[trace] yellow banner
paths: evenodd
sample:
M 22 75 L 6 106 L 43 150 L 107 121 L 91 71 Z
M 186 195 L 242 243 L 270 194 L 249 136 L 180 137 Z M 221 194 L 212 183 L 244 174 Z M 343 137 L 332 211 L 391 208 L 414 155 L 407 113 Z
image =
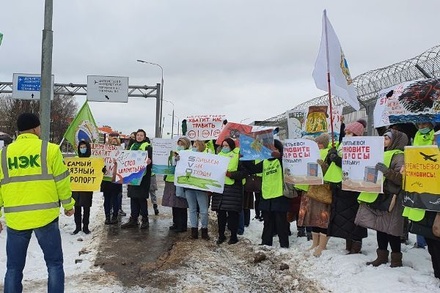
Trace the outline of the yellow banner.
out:
M 405 165 L 405 175 L 404 190 L 408 192 L 414 192 L 420 194 L 426 194 L 440 195 L 440 152 L 438 146 L 434 145 L 430 146 L 417 146 L 405 147 L 404 153 Z
M 65 158 L 64 160 L 67 167 L 70 173 L 71 181 L 71 185 L 72 191 L 96 191 L 100 190 L 100 185 L 103 178 L 103 174 L 102 170 L 104 166 L 104 162 L 103 158 L 83 158 L 74 157 L 70 158 Z

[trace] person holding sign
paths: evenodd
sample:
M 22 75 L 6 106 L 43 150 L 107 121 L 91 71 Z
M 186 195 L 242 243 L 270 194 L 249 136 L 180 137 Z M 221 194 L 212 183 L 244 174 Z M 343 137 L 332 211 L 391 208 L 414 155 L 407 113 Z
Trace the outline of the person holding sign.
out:
M 176 187 L 174 183 L 174 175 L 166 175 L 165 181 L 165 185 L 163 193 L 162 202 L 162 206 L 172 207 L 172 220 L 173 224 L 169 228 L 169 229 L 178 233 L 182 233 L 187 231 L 187 223 L 188 217 L 187 213 L 188 205 L 187 201 L 185 197 L 178 197 L 176 194 Z M 186 137 L 180 137 L 177 142 L 177 152 L 173 152 L 174 159 L 178 161 L 180 157 L 179 156 L 178 152 L 184 151 L 188 150 L 191 146 L 190 140 Z
M 75 201 L 75 209 L 74 218 L 76 229 L 71 233 L 75 235 L 81 231 L 81 222 L 83 226 L 82 231 L 86 234 L 90 234 L 91 232 L 89 229 L 90 209 L 92 205 L 93 191 L 72 191 L 72 196 Z M 91 147 L 89 142 L 85 141 L 80 141 L 78 145 L 77 153 L 79 158 L 89 158 L 91 155 Z M 83 209 L 83 215 L 81 214 Z
M 377 232 L 377 240 L 378 246 L 377 251 L 377 258 L 373 261 L 366 263 L 376 267 L 382 264 L 388 263 L 389 250 L 388 252 L 388 243 L 391 248 L 391 267 L 401 267 L 402 263 L 401 242 L 400 238 L 404 233 L 404 219 L 402 215 L 403 209 L 401 192 L 403 179 L 400 171 L 404 163 L 404 158 L 403 151 L 408 142 L 408 137 L 402 132 L 390 128 L 383 136 L 385 149 L 384 158 L 384 162 L 377 163 L 375 167 L 378 171 L 382 172 L 384 176 L 383 187 L 383 194 L 361 192 L 358 199 L 361 203 L 355 220 L 355 224 L 378 231 Z
M 118 213 L 122 210 L 121 206 L 122 202 L 122 184 L 115 183 L 111 182 L 115 180 L 117 166 L 115 161 L 113 161 L 113 166 L 112 177 L 112 181 L 102 181 L 101 186 L 101 190 L 103 193 L 104 199 L 105 225 L 112 225 L 118 223 Z M 118 137 L 112 137 L 109 142 L 111 146 L 112 145 L 118 147 L 121 145 Z
M 273 158 L 264 160 L 256 165 L 251 161 L 247 161 L 243 163 L 250 174 L 262 173 L 262 199 L 259 206 L 263 214 L 264 223 L 262 237 L 262 245 L 272 246 L 273 242 L 273 234 L 278 234 L 280 245 L 281 248 L 289 248 L 289 223 L 287 219 L 287 214 L 290 210 L 291 204 L 291 199 L 284 196 L 283 191 L 284 186 L 283 177 L 282 159 L 283 155 L 283 145 L 280 141 L 275 139 L 274 144 L 275 149 L 272 153 Z
M 298 223 L 299 226 L 311 227 L 312 245 L 308 250 L 314 250 L 313 255 L 317 257 L 321 256 L 322 251 L 326 249 L 328 240 L 327 231 L 330 215 L 331 208 L 330 204 L 319 201 L 308 195 L 314 191 L 307 185 L 300 188 L 306 192 L 301 199 Z M 330 137 L 327 133 L 323 133 L 314 139 L 320 151 L 320 158 L 316 161 L 322 169 L 324 175 L 328 168 L 327 164 L 325 161 L 328 154 Z
M 226 138 L 221 144 L 222 148 L 218 155 L 228 157 L 230 158 L 226 174 L 224 189 L 223 194 L 214 193 L 212 197 L 212 210 L 217 212 L 219 238 L 218 236 L 217 244 L 223 243 L 226 239 L 225 233 L 226 223 L 231 233 L 231 235 L 228 244 L 234 244 L 238 242 L 237 234 L 239 223 L 239 215 L 242 210 L 243 204 L 243 189 L 242 180 L 245 176 L 245 173 L 241 170 L 239 158 L 239 149 L 235 147 L 235 142 L 230 138 Z
M 121 229 L 128 228 L 133 228 L 138 226 L 138 219 L 140 214 L 142 218 L 140 226 L 140 229 L 147 229 L 149 226 L 148 213 L 148 209 L 147 200 L 149 196 L 150 183 L 151 177 L 152 162 L 150 158 L 152 158 L 152 146 L 147 142 L 147 138 L 146 133 L 143 129 L 139 129 L 136 133 L 136 141 L 131 145 L 130 150 L 136 151 L 137 150 L 147 151 L 148 153 L 147 165 L 146 171 L 142 178 L 141 184 L 139 186 L 131 185 L 128 186 L 127 195 L 130 199 L 130 203 L 131 213 L 129 221 L 121 225 Z
M 199 206 L 199 212 L 201 224 L 201 233 L 202 239 L 209 240 L 210 238 L 208 234 L 208 213 L 209 197 L 207 192 L 205 191 L 187 188 L 185 188 L 185 196 L 187 200 L 189 209 L 190 220 L 191 230 L 191 238 L 196 239 L 198 238 L 198 213 L 197 211 Z M 193 151 L 198 152 L 203 152 L 207 151 L 206 147 L 204 142 L 200 140 L 196 140 L 193 144 Z
M 332 193 L 332 202 L 329 225 L 328 226 L 328 236 L 338 237 L 346 240 L 346 249 L 349 254 L 356 254 L 361 252 L 362 244 L 362 239 L 367 237 L 367 229 L 363 227 L 359 226 L 354 223 L 359 206 L 357 198 L 360 192 L 342 190 L 342 143 L 337 149 L 333 147 L 328 151 L 328 155 L 326 161 L 329 167 L 324 176 L 324 181 L 331 183 Z M 345 136 L 361 136 L 365 133 L 366 121 L 361 119 L 346 125 L 344 130 Z

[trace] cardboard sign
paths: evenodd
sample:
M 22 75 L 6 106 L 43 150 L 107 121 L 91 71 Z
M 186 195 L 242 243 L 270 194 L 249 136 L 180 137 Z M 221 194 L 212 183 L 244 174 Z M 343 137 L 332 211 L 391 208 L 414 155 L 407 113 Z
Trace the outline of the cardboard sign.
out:
M 72 157 L 63 159 L 69 171 L 71 180 L 71 189 L 74 191 L 96 191 L 100 190 L 100 187 L 103 176 L 102 170 L 104 166 L 104 162 L 102 158 L 85 158 Z

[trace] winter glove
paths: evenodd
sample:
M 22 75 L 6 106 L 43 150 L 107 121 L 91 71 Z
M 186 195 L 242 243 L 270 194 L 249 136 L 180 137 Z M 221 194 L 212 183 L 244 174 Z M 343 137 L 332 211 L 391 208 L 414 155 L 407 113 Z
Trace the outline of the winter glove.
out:
M 331 148 L 328 152 L 328 156 L 331 161 L 333 162 L 338 158 L 338 154 L 336 148 Z
M 375 168 L 377 171 L 381 171 L 384 175 L 387 173 L 388 173 L 389 169 L 385 164 L 379 162 L 379 163 L 376 164 Z
M 281 155 L 279 151 L 277 150 L 273 150 L 275 151 L 272 151 L 271 156 L 274 158 L 278 158 L 276 159 L 281 158 Z
M 105 165 L 102 169 L 102 173 L 105 174 L 106 174 L 106 167 Z

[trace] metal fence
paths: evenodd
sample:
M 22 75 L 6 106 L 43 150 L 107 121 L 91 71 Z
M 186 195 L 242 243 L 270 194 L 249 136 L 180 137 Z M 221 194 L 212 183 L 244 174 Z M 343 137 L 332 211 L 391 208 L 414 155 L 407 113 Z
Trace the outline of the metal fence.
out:
M 440 77 L 440 44 L 413 58 L 396 63 L 389 66 L 372 70 L 355 77 L 353 80 L 361 106 L 360 110 L 356 111 L 344 101 L 337 97 L 332 96 L 332 102 L 334 106 L 344 105 L 343 113 L 346 121 L 349 122 L 361 118 L 365 118 L 368 122 L 368 133 L 372 134 L 373 112 L 379 91 L 403 82 L 430 77 L 436 78 Z M 307 101 L 298 105 L 289 111 L 296 111 L 308 109 L 309 106 L 320 105 L 329 105 L 328 94 L 326 94 Z M 287 124 L 286 112 L 285 112 L 265 120 L 267 122 L 272 122 L 271 125 L 280 127 L 280 137 L 286 134 Z

